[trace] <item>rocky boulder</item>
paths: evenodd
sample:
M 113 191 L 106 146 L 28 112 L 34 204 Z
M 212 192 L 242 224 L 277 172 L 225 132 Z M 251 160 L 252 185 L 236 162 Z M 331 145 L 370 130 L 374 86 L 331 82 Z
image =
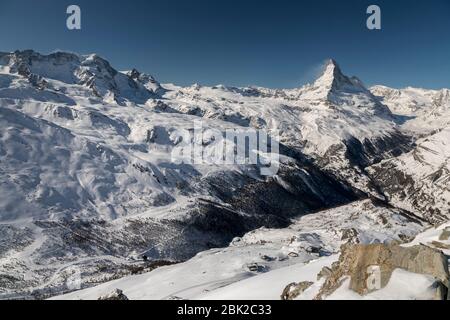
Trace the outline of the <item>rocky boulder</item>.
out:
M 294 299 L 303 293 L 303 292 L 314 284 L 313 282 L 303 281 L 305 282 L 296 283 L 292 283 L 287 286 L 286 287 L 283 291 L 281 298 L 283 300 L 292 300 Z
M 105 300 L 103 301 L 110 300 L 119 300 L 124 301 L 129 300 L 127 296 L 124 293 L 123 295 L 123 291 L 119 289 L 115 289 L 115 290 L 108 294 L 100 297 L 99 296 L 98 300 Z
M 450 227 L 448 227 L 444 229 L 439 238 L 439 240 L 444 241 L 445 241 L 449 240 L 450 236 Z
M 410 247 L 403 247 L 397 244 L 373 244 L 369 245 L 353 244 L 342 245 L 340 259 L 332 265 L 331 272 L 327 272 L 327 277 L 316 299 L 319 300 L 331 294 L 342 285 L 344 279 L 350 277 L 350 289 L 361 295 L 365 295 L 373 291 L 386 287 L 391 277 L 392 273 L 395 269 L 403 269 L 410 272 L 421 274 L 434 276 L 436 278 L 438 291 L 443 293 L 437 296 L 441 298 L 445 298 L 449 285 L 449 270 L 447 257 L 440 251 L 423 245 L 419 245 Z M 374 275 L 373 270 L 377 272 L 376 277 L 380 287 L 376 288 L 371 284 Z

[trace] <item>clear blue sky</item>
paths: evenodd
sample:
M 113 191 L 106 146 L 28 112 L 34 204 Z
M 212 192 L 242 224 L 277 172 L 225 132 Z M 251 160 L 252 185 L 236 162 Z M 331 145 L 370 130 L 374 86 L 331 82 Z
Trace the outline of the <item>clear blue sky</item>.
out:
M 185 85 L 197 82 L 201 84 L 256 85 L 271 87 L 296 87 L 312 79 L 320 64 L 329 57 L 338 61 L 345 73 L 358 76 L 368 85 L 381 83 L 395 87 L 418 86 L 429 88 L 450 87 L 450 0 L 394 0 L 380 1 L 352 0 L 278 1 L 258 0 L 109 0 L 40 0 L 0 0 L 0 52 L 31 48 L 46 54 L 57 49 L 86 53 L 97 53 L 105 57 L 117 68 L 123 70 L 135 67 L 156 77 L 163 82 L 172 82 Z M 82 31 L 70 31 L 65 28 L 66 9 L 69 4 L 79 4 L 82 10 Z M 366 7 L 371 4 L 378 4 L 382 10 L 382 31 L 369 31 L 366 27 Z

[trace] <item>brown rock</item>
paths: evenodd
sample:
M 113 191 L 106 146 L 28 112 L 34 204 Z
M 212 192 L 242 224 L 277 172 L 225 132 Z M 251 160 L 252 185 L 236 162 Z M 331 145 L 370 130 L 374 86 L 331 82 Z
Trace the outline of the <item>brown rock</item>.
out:
M 450 250 L 450 244 L 445 244 L 441 242 L 437 241 L 433 241 L 432 240 L 431 245 L 434 247 L 438 249 L 449 250 Z
M 315 283 L 306 281 L 304 282 L 296 283 L 292 283 L 287 286 L 286 287 L 283 291 L 281 298 L 283 300 L 292 300 L 299 296 L 300 295 L 307 289 L 313 285 Z
M 382 244 L 359 245 L 346 245 L 342 246 L 340 260 L 332 264 L 332 272 L 327 278 L 319 293 L 316 297 L 319 301 L 324 296 L 329 295 L 339 288 L 346 277 L 350 277 L 350 289 L 362 295 L 368 294 L 371 290 L 367 288 L 367 281 L 370 275 L 368 271 L 370 267 L 378 266 L 380 272 L 381 288 L 384 288 L 388 283 L 394 270 L 398 268 L 414 273 L 430 275 L 434 276 L 444 287 L 448 288 L 449 284 L 449 279 L 448 260 L 442 252 L 432 248 L 422 245 L 410 247 L 402 247 L 397 244 L 392 244 L 388 245 Z
M 319 280 L 323 278 L 327 278 L 332 275 L 332 269 L 328 267 L 323 267 L 321 271 L 319 272 L 317 276 L 317 280 Z
M 450 227 L 447 227 L 442 233 L 439 238 L 440 241 L 445 241 L 449 240 L 450 236 Z

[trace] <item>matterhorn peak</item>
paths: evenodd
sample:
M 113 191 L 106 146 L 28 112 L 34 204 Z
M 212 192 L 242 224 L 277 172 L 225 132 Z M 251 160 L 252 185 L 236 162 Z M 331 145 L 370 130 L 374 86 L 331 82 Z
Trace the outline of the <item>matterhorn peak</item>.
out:
M 313 84 L 306 87 L 300 97 L 305 100 L 318 100 L 327 101 L 333 104 L 340 105 L 358 105 L 373 106 L 382 113 L 389 113 L 384 106 L 379 106 L 379 102 L 368 89 L 367 90 L 360 78 L 354 77 L 349 77 L 344 74 L 336 61 L 332 59 L 328 59 L 324 65 L 322 73 Z
M 319 78 L 314 82 L 314 87 L 319 87 L 324 88 L 328 90 L 338 90 L 344 86 L 348 85 L 352 86 L 356 84 L 349 78 L 343 74 L 339 66 L 336 61 L 332 59 L 328 59 Z
M 359 92 L 367 92 L 367 90 L 364 86 L 361 80 L 355 77 L 349 77 L 343 74 L 337 62 L 332 59 L 328 59 L 324 65 L 321 74 L 315 81 L 312 86 L 310 86 L 308 91 L 304 98 L 319 98 L 328 99 L 330 95 L 342 92 L 350 92 L 354 93 Z
M 326 60 L 323 70 L 323 74 L 330 74 L 330 73 L 335 75 L 340 74 L 342 74 L 341 70 L 337 62 L 333 59 L 330 59 Z

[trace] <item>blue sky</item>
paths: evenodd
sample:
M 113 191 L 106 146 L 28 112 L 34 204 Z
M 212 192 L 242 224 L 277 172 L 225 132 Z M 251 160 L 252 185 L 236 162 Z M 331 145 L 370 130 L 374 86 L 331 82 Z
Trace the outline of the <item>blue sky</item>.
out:
M 108 59 L 117 68 L 123 70 L 135 67 L 154 76 L 162 82 L 172 82 L 183 85 L 195 83 L 212 85 L 222 83 L 228 85 L 258 85 L 277 88 L 298 86 L 312 80 L 322 62 L 329 57 L 337 60 L 346 74 L 359 76 L 367 85 L 380 83 L 395 87 L 416 86 L 431 88 L 450 87 L 450 0 L 390 0 L 386 1 L 346 0 L 339 1 L 325 0 L 306 1 L 216 0 L 127 0 L 70 0 L 0 0 L 0 52 L 31 48 L 46 54 L 57 49 L 84 53 L 98 53 Z M 70 31 L 65 28 L 66 9 L 69 4 L 78 4 L 82 10 L 82 31 Z M 371 31 L 366 28 L 366 7 L 371 4 L 378 4 L 382 11 L 382 31 Z

